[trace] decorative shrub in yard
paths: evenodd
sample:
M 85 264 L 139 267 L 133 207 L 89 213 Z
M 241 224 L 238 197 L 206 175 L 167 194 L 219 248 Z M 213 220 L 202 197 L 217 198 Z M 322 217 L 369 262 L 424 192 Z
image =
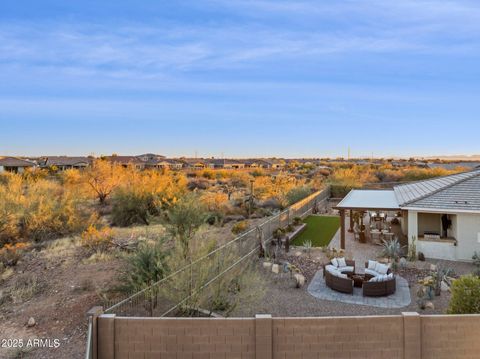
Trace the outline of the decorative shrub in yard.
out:
M 448 313 L 451 314 L 471 314 L 480 313 L 480 277 L 472 275 L 465 275 L 454 281 L 451 287 L 452 296 L 449 304 Z

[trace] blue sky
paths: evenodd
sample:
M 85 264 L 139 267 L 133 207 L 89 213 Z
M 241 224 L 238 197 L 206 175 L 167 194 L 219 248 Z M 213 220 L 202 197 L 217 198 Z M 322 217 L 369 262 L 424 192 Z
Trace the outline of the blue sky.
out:
M 480 1 L 365 0 L 361 1 L 250 1 L 246 0 L 192 1 L 129 1 L 1 0 L 0 8 L 0 154 L 14 155 L 69 154 L 131 154 L 154 152 L 169 155 L 202 156 L 346 156 L 348 146 L 355 156 L 388 156 L 478 154 L 480 125 Z

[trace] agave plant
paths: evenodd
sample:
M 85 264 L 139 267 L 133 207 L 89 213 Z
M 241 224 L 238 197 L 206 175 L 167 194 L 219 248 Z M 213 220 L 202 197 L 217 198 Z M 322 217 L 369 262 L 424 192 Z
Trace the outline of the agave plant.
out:
M 308 256 L 310 256 L 311 248 L 312 250 L 313 245 L 311 240 L 305 240 L 303 243 L 303 245 L 304 249 Z
M 384 240 L 382 245 L 383 247 L 381 255 L 384 257 L 388 258 L 394 262 L 396 262 L 402 254 L 403 248 L 398 240 L 399 239 L 393 239 L 386 241 Z

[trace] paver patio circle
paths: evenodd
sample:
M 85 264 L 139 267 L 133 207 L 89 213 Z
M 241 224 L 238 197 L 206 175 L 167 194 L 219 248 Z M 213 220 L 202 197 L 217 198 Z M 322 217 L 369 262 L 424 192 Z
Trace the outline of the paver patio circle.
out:
M 319 270 L 315 275 L 308 287 L 307 290 L 311 295 L 319 299 L 333 301 L 337 301 L 345 303 L 363 305 L 384 308 L 399 308 L 407 306 L 411 303 L 410 289 L 407 281 L 403 277 L 396 275 L 396 292 L 392 295 L 381 297 L 364 297 L 363 295 L 362 288 L 353 288 L 353 294 L 347 294 L 338 292 L 326 286 L 326 285 L 323 275 L 323 270 Z

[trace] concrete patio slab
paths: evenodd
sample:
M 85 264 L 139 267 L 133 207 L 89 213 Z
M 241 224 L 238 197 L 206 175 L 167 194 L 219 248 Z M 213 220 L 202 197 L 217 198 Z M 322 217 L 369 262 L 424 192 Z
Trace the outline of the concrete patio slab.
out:
M 353 294 L 347 294 L 338 292 L 327 287 L 323 275 L 323 270 L 319 270 L 315 275 L 308 287 L 307 290 L 313 297 L 324 300 L 337 301 L 345 303 L 363 305 L 384 308 L 399 308 L 408 306 L 411 302 L 411 298 L 408 283 L 405 279 L 400 276 L 396 275 L 396 291 L 393 295 L 382 297 L 364 297 L 362 293 L 362 288 L 354 288 Z

